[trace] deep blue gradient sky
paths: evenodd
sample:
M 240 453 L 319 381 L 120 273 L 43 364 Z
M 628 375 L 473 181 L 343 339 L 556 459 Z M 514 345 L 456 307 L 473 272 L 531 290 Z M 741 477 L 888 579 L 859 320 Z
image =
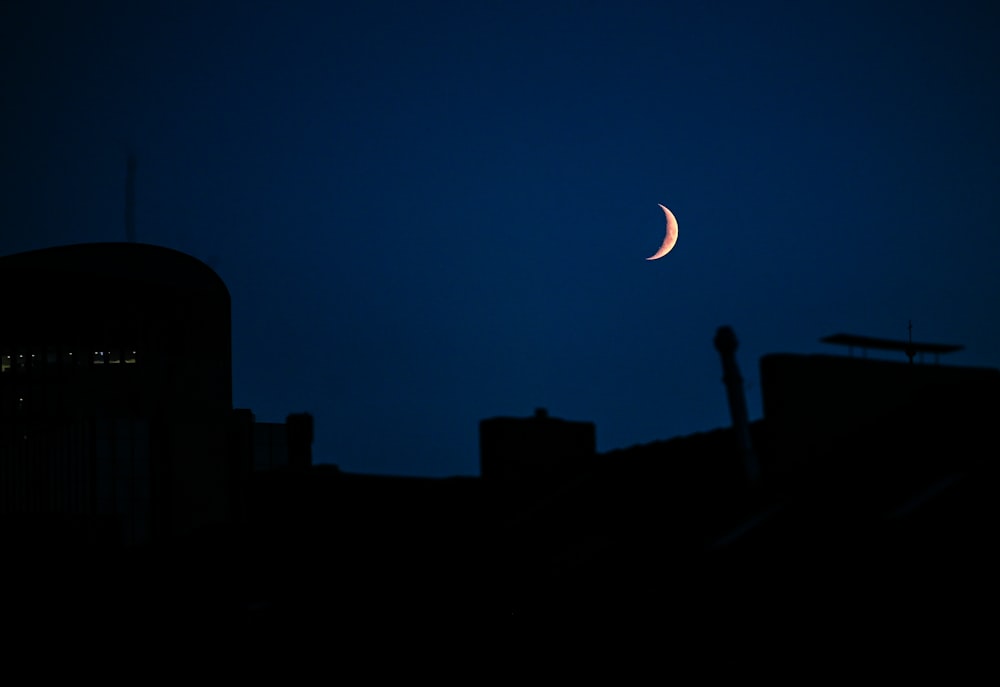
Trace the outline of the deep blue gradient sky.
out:
M 478 474 L 478 421 L 496 415 L 526 416 L 542 405 L 559 418 L 595 421 L 600 451 L 724 426 L 730 422 L 713 335 L 723 323 L 735 328 L 752 418 L 761 414 L 757 360 L 768 352 L 840 352 L 817 339 L 837 331 L 903 339 L 911 319 L 914 339 L 966 345 L 942 363 L 1000 365 L 1000 96 L 1000 11 L 983 2 L 387 2 L 9 2 L 0 3 L 0 254 L 66 243 L 122 240 L 126 155 L 137 153 L 138 240 L 186 251 L 215 267 L 232 292 L 234 402 L 270 422 L 306 410 L 316 417 L 315 459 L 349 471 L 434 476 Z M 659 202 L 671 207 L 680 223 L 679 242 L 664 260 L 647 262 L 664 235 Z

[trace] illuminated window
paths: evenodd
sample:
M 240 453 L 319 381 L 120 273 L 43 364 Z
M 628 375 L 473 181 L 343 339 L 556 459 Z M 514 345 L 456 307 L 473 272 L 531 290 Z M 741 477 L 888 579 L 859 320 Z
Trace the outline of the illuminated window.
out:
M 133 351 L 126 351 L 125 354 L 124 362 L 128 364 L 134 364 L 136 361 L 136 351 L 132 350 Z
M 0 357 L 0 371 L 5 372 L 12 368 L 12 359 L 10 354 Z
M 111 350 L 109 354 L 108 361 L 111 364 L 119 364 L 121 361 L 121 354 L 119 350 Z
M 105 355 L 103 351 L 94 351 L 92 360 L 93 364 L 104 364 L 105 360 Z

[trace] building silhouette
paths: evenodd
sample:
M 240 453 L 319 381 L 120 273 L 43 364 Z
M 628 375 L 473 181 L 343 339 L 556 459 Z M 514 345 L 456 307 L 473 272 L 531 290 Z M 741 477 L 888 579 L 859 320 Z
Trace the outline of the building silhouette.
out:
M 906 362 L 831 355 L 767 354 L 759 360 L 764 417 L 748 421 L 732 329 L 721 327 L 713 341 L 719 353 L 733 426 L 597 453 L 594 423 L 559 419 L 540 409 L 530 417 L 488 417 L 480 422 L 480 477 L 424 479 L 344 473 L 332 465 L 311 465 L 312 417 L 290 414 L 285 423 L 259 423 L 249 409 L 233 409 L 229 293 L 219 276 L 197 259 L 169 249 L 134 243 L 70 245 L 0 258 L 0 286 L 10 295 L 0 341 L 0 533 L 8 545 L 58 552 L 121 552 L 102 568 L 101 594 L 61 592 L 58 599 L 155 619 L 180 613 L 261 627 L 313 616 L 336 624 L 371 615 L 429 617 L 669 617 L 674 622 L 790 612 L 815 619 L 875 608 L 905 615 L 917 598 L 923 614 L 985 602 L 998 569 L 992 556 L 1000 400 L 1000 370 L 914 363 L 920 349 L 940 353 L 956 349 L 837 335 L 832 343 L 870 343 L 906 353 Z M 46 596 L 61 588 L 57 565 L 27 587 Z M 147 565 L 122 565 L 136 551 L 149 556 Z
M 510 484 L 553 482 L 563 481 L 567 475 L 589 468 L 596 453 L 596 428 L 593 422 L 572 421 L 550 417 L 546 409 L 539 407 L 531 418 L 497 417 L 480 420 L 480 476 L 486 481 Z
M 793 486 L 867 482 L 878 487 L 874 490 L 884 499 L 891 488 L 904 493 L 910 483 L 931 478 L 940 471 L 959 471 L 969 461 L 1000 446 L 991 426 L 1000 412 L 1000 370 L 830 355 L 768 354 L 760 362 L 763 409 L 773 443 L 766 468 L 773 482 L 786 482 Z
M 254 468 L 277 468 L 290 462 L 285 425 L 255 422 L 252 412 L 232 409 L 230 293 L 216 273 L 194 257 L 167 248 L 130 242 L 60 246 L 0 258 L 0 285 L 7 294 L 19 294 L 5 303 L 0 351 L 0 520 L 10 536 L 25 543 L 59 541 L 78 544 L 133 545 L 170 541 L 239 520 L 244 515 L 247 477 Z M 308 446 L 291 452 L 308 462 Z M 311 437 L 311 425 L 296 434 Z
M 584 618 L 605 614 L 632 617 L 649 614 L 688 623 L 707 618 L 741 619 L 791 614 L 803 629 L 834 618 L 865 617 L 898 629 L 900 623 L 927 629 L 929 623 L 948 622 L 968 607 L 988 607 L 997 571 L 991 538 L 997 521 L 995 457 L 1000 451 L 995 425 L 1000 409 L 1000 370 L 914 363 L 830 355 L 768 354 L 759 361 L 765 416 L 743 428 L 736 412 L 733 426 L 598 454 L 589 471 L 571 476 L 505 531 L 519 545 L 507 549 L 518 562 L 516 607 L 525 614 Z M 759 461 L 760 479 L 746 479 L 747 443 Z M 723 355 L 723 370 L 732 379 L 731 363 Z

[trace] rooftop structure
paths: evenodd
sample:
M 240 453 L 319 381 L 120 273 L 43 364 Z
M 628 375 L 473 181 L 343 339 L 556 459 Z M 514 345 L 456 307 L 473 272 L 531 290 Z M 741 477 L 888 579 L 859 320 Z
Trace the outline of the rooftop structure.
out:
M 862 355 L 866 353 L 867 349 L 887 350 L 904 352 L 912 363 L 915 354 L 930 353 L 935 354 L 935 363 L 939 354 L 960 351 L 964 347 L 960 345 L 913 342 L 912 340 L 903 341 L 841 333 L 820 338 L 820 342 L 848 346 L 850 355 L 855 347 L 862 349 Z

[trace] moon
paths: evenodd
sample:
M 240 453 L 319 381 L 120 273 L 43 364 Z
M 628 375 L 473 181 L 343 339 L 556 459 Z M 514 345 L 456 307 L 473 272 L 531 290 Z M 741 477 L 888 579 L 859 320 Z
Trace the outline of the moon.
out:
M 645 259 L 649 261 L 660 259 L 671 251 L 677 241 L 678 233 L 678 223 L 672 212 L 662 204 L 658 204 L 665 214 L 666 222 L 666 234 L 662 244 L 656 253 Z

